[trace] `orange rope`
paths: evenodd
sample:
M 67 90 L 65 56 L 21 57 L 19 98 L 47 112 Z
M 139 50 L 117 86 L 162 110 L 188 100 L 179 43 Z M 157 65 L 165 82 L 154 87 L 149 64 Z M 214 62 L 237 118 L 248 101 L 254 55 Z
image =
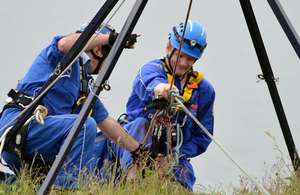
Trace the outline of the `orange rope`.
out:
M 192 0 L 190 0 L 190 1 L 187 14 L 186 16 L 184 28 L 181 38 L 180 44 L 179 46 L 178 53 L 175 65 L 174 70 L 172 77 L 170 88 L 170 90 L 172 89 L 172 85 L 174 80 L 177 66 L 181 50 L 183 42 L 186 29 L 186 27 L 189 16 L 192 4 Z M 171 63 L 170 61 L 169 63 Z M 171 67 L 171 64 L 170 65 Z

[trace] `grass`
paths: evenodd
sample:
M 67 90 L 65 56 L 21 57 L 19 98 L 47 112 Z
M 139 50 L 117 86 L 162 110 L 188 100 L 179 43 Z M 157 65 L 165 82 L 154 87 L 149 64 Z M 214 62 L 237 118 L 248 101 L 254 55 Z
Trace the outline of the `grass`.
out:
M 282 152 L 278 146 L 276 142 L 275 137 L 270 134 L 270 133 L 266 131 L 266 134 L 273 140 L 274 144 L 274 149 L 278 151 L 279 156 L 276 157 L 277 163 L 271 166 L 265 163 L 264 164 L 264 169 L 263 167 L 264 175 L 261 182 L 259 182 L 268 193 L 272 195 L 300 195 L 300 167 L 296 174 L 292 164 L 286 163 L 291 161 L 289 160 L 285 160 Z M 264 194 L 249 178 L 242 174 L 239 179 L 239 185 L 235 186 L 231 184 L 224 186 L 220 185 L 213 189 L 209 187 L 209 188 L 205 190 L 204 194 L 225 195 L 229 194 L 238 195 L 257 195 Z
M 51 189 L 50 194 L 56 195 L 60 194 L 63 195 L 76 194 L 80 195 L 93 194 L 117 195 L 129 194 L 136 195 L 149 194 L 154 195 L 158 194 L 167 195 L 188 195 L 193 194 L 206 195 L 210 194 L 217 195 L 259 195 L 263 193 L 246 176 L 242 175 L 240 177 L 240 182 L 238 186 L 234 186 L 231 184 L 224 186 L 220 185 L 214 188 L 197 185 L 194 193 L 191 192 L 185 189 L 167 177 L 161 178 L 160 174 L 156 171 L 147 170 L 142 173 L 141 169 L 138 170 L 138 175 L 136 179 L 124 182 L 125 180 L 125 175 L 121 174 L 118 178 L 115 169 L 117 168 L 107 165 L 105 166 L 106 177 L 111 179 L 105 180 L 101 179 L 92 174 L 83 177 L 84 173 L 82 173 L 82 179 L 78 181 L 81 188 L 72 191 L 68 190 Z M 268 132 L 265 133 L 272 139 L 273 139 L 275 148 L 280 154 L 277 158 L 277 163 L 271 166 L 264 164 L 264 169 L 265 175 L 260 183 L 271 195 L 300 195 L 300 183 L 299 174 L 295 172 L 291 164 L 286 163 L 282 152 L 279 148 L 274 137 Z M 20 172 L 19 176 L 12 185 L 8 185 L 3 182 L 0 183 L 0 195 L 5 194 L 37 194 L 41 186 L 44 176 L 38 175 L 31 169 L 25 168 Z M 117 176 L 118 180 L 112 180 L 111 178 L 116 178 Z M 114 170 L 109 172 L 108 173 L 107 169 Z

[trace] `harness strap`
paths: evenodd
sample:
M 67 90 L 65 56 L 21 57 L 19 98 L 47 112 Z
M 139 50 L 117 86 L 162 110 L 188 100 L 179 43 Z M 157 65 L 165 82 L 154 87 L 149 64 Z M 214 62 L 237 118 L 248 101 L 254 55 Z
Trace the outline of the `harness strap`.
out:
M 85 72 L 83 70 L 83 61 L 82 57 L 79 57 L 80 67 L 80 74 L 81 72 L 80 77 L 81 83 L 80 94 L 85 95 L 87 95 L 87 82 L 86 78 L 87 76 Z
M 12 145 L 9 145 L 5 148 L 3 149 L 6 151 L 14 154 L 17 155 L 18 158 L 22 160 L 25 160 L 25 146 L 27 135 L 28 128 L 29 124 L 27 124 L 23 126 L 22 127 L 16 136 L 13 140 L 12 143 Z
M 6 100 L 6 103 L 1 112 L 0 116 L 1 118 L 2 114 L 6 108 L 13 107 L 20 108 L 18 109 L 23 110 L 32 102 L 33 98 L 22 91 L 17 89 L 11 89 L 7 95 L 10 97 Z M 25 157 L 25 144 L 27 135 L 28 125 L 29 124 L 25 124 L 14 138 L 12 142 L 12 145 L 8 145 L 4 150 L 11 153 L 15 154 L 19 159 L 23 160 Z M 2 149 L 3 145 L 1 143 L 1 151 Z M 1 135 L 6 137 L 6 134 Z M 2 142 L 2 138 L 1 136 L 1 140 Z M 9 130 L 10 129 L 6 130 L 9 131 Z
M 76 102 L 74 102 L 72 109 L 72 113 L 74 113 L 77 107 L 81 105 L 82 104 L 84 104 L 88 96 L 87 83 L 87 78 L 86 80 L 87 75 L 83 70 L 83 62 L 82 57 L 79 57 L 80 67 L 80 73 L 81 71 L 80 77 L 81 83 L 80 92 L 80 96 Z M 88 116 L 91 116 L 92 112 L 92 108 L 91 110 Z
M 11 89 L 7 95 L 11 98 L 11 100 L 20 106 L 24 108 L 26 108 L 26 106 L 27 106 L 32 102 L 33 98 L 22 91 L 17 89 Z M 7 101 L 9 101 L 8 99 Z
M 188 81 L 188 82 L 184 88 L 183 98 L 184 97 L 186 101 L 186 102 L 191 98 L 193 91 L 193 90 L 198 88 L 198 84 L 200 83 L 203 78 L 203 73 L 197 71 L 193 71 Z

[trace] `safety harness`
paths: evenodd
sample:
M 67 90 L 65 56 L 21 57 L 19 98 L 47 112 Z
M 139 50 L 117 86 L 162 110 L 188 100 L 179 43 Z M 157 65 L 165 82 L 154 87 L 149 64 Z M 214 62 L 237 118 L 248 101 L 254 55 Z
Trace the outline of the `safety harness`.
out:
M 11 89 L 8 94 L 7 94 L 9 98 L 6 101 L 6 103 L 4 107 L 2 112 L 7 108 L 10 107 L 16 107 L 21 109 L 22 110 L 24 109 L 32 102 L 33 98 L 22 91 L 17 89 Z M 0 114 L 2 115 L 2 113 Z
M 183 89 L 180 95 L 185 99 L 185 107 L 189 107 L 194 104 L 195 100 L 196 101 L 200 94 L 200 92 L 197 92 L 192 100 L 191 99 L 194 90 L 198 88 L 199 84 L 202 80 L 204 75 L 200 72 L 191 70 L 187 72 L 190 73 L 188 78 L 186 82 L 183 87 Z M 159 136 L 158 135 L 159 133 L 156 133 L 155 127 L 154 129 L 154 133 L 152 133 L 152 142 L 153 140 L 152 146 L 155 146 L 155 149 L 158 149 L 162 154 L 166 154 L 167 151 L 165 149 L 164 142 L 159 141 L 158 139 L 165 140 L 171 140 L 172 146 L 179 155 L 179 148 L 178 143 L 179 135 L 181 131 L 181 128 L 176 123 L 176 128 L 172 128 L 172 132 L 170 133 L 170 137 L 168 138 L 163 134 L 161 132 Z M 168 83 L 170 84 L 172 80 L 172 72 L 167 66 L 164 58 L 163 58 L 159 60 L 163 63 L 167 78 L 168 78 Z M 197 118 L 198 118 L 205 108 L 210 105 L 211 101 L 209 101 L 201 110 L 197 105 L 197 114 L 196 112 Z M 162 115 L 157 117 L 157 123 L 160 123 L 161 117 L 167 117 L 169 116 L 164 116 Z M 192 128 L 196 125 L 195 121 L 192 127 Z M 159 129 L 163 129 L 166 127 L 164 126 Z M 176 107 L 177 112 L 179 108 L 180 107 Z M 175 86 L 175 82 L 173 79 L 173 83 Z M 165 124 L 169 122 L 163 122 Z M 184 120 L 182 125 L 185 123 Z M 190 101 L 190 103 L 186 102 Z
M 152 131 L 152 146 L 154 150 L 159 150 L 163 154 L 167 156 L 168 152 L 165 148 L 165 140 L 171 140 L 172 148 L 177 148 L 177 152 L 179 155 L 179 148 L 180 146 L 178 137 L 181 131 L 181 129 L 177 123 L 175 128 L 173 128 L 174 125 L 169 126 L 170 118 L 169 114 L 172 112 L 167 111 L 163 111 L 157 116 L 155 125 Z M 185 100 L 186 103 L 191 99 L 194 89 L 197 89 L 199 84 L 203 78 L 203 74 L 202 73 L 190 70 L 189 73 L 189 77 L 183 87 L 183 92 L 182 90 L 181 95 Z M 164 66 L 165 73 L 168 79 L 168 83 L 170 84 L 172 80 L 172 72 L 167 66 L 163 57 L 161 61 Z M 146 107 L 142 112 L 155 107 L 156 109 L 158 100 L 163 101 L 163 98 L 153 99 L 152 105 Z M 166 128 L 172 131 L 170 134 L 171 137 L 162 133 L 162 130 Z M 192 102 L 187 105 L 189 106 L 194 103 L 200 94 L 199 91 L 192 100 Z M 176 107 L 176 112 L 181 107 Z M 175 82 L 173 79 L 173 83 L 175 86 Z M 167 108 L 169 103 L 168 102 L 166 106 Z
M 55 156 L 52 158 L 47 162 L 44 160 L 35 159 L 35 160 L 27 158 L 25 152 L 25 146 L 26 142 L 29 123 L 30 122 L 26 122 L 18 132 L 16 136 L 15 136 L 10 144 L 3 149 L 6 151 L 15 154 L 21 161 L 26 163 L 32 165 L 33 161 L 37 164 L 38 171 L 39 173 L 43 173 L 47 172 L 48 168 L 52 165 L 55 159 Z M 33 97 L 32 97 L 20 90 L 16 89 L 11 89 L 9 93 L 7 94 L 9 98 L 6 101 L 6 103 L 0 115 L 0 118 L 5 109 L 12 107 L 15 107 L 20 109 L 23 110 L 33 101 Z M 47 115 L 48 112 L 46 108 L 41 105 L 40 106 L 44 108 L 44 110 L 43 117 Z M 14 170 L 12 167 L 8 167 L 13 170 L 16 175 L 20 172 L 18 170 Z M 37 116 L 33 116 L 27 121 L 30 121 Z M 6 166 L 8 165 L 6 165 L 1 162 L 2 165 Z M 9 131 L 9 129 L 6 130 Z M 39 109 L 38 112 L 40 111 Z
M 23 110 L 32 102 L 33 98 L 22 91 L 17 89 L 11 89 L 8 94 L 7 94 L 9 98 L 7 99 L 2 111 L 0 115 L 0 118 L 5 109 L 11 107 L 15 107 L 20 109 Z M 25 160 L 25 144 L 27 135 L 28 125 L 28 124 L 22 127 L 16 136 L 13 140 L 11 145 L 9 145 L 4 149 L 8 152 L 16 154 L 21 160 Z

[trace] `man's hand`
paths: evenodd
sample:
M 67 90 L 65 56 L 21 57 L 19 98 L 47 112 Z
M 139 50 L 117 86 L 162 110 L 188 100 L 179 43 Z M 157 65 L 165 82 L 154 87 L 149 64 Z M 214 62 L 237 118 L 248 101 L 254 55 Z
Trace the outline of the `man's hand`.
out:
M 166 83 L 161 83 L 157 85 L 154 88 L 154 95 L 156 96 L 160 96 L 168 100 L 169 100 L 169 95 L 170 87 L 171 85 Z M 171 90 L 174 90 L 179 91 L 176 86 L 172 85 L 172 88 Z

